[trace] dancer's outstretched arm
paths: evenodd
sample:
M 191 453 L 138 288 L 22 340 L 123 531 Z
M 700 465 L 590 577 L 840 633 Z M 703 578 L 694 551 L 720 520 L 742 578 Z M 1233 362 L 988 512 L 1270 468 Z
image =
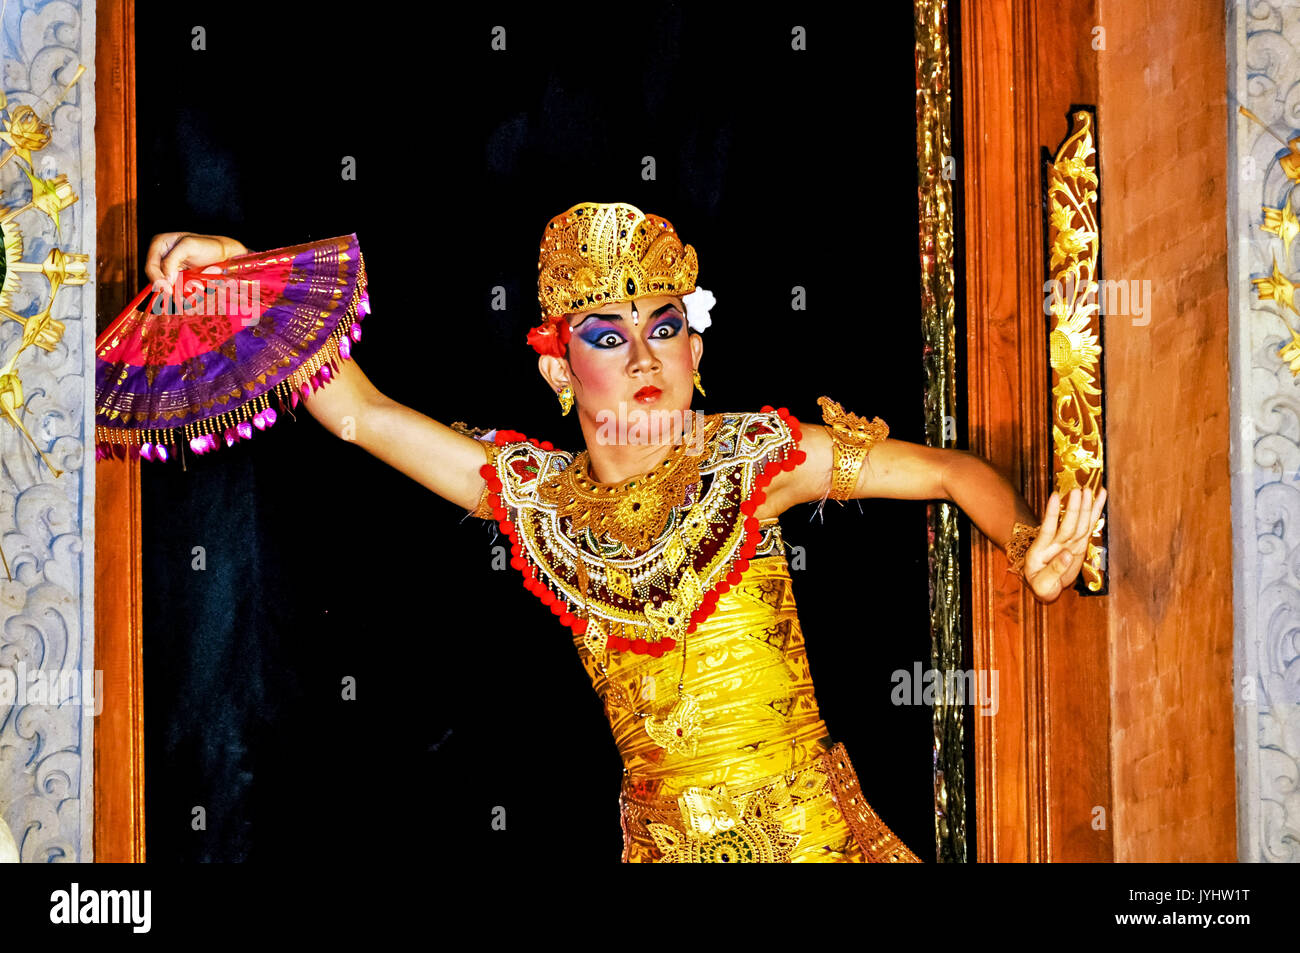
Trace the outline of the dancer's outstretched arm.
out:
M 1094 499 L 1091 488 L 1072 490 L 1064 500 L 1055 492 L 1049 497 L 1044 515 L 1040 518 L 1010 481 L 990 463 L 971 451 L 931 447 L 890 438 L 872 445 L 850 498 L 878 497 L 920 500 L 946 500 L 955 503 L 981 532 L 1001 547 L 1006 547 L 1017 521 L 1040 527 L 1038 536 L 1025 555 L 1023 578 L 1038 601 L 1053 603 L 1078 575 L 1086 555 L 1089 539 L 1108 497 L 1105 488 Z M 769 486 L 767 504 L 776 514 L 797 503 L 824 499 L 831 489 L 834 449 L 830 431 L 822 425 L 803 423 L 801 447 L 807 454 L 806 462 L 792 471 L 780 471 Z
M 435 493 L 467 510 L 475 509 L 484 487 L 484 480 L 479 471 L 488 458 L 482 442 L 454 430 L 420 412 L 387 397 L 377 390 L 354 360 L 340 361 L 340 369 L 328 384 L 300 403 L 328 430 L 337 436 L 355 442 L 365 450 L 418 482 Z

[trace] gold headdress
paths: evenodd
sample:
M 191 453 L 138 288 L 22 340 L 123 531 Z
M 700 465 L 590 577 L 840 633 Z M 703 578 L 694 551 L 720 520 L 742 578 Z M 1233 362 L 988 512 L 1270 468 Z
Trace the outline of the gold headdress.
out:
M 694 247 L 682 243 L 670 222 L 659 216 L 646 214 L 626 203 L 579 203 L 548 222 L 541 241 L 538 268 L 538 299 L 544 323 L 529 335 L 529 340 L 540 353 L 561 353 L 567 334 L 555 326 L 567 314 L 606 304 L 628 301 L 648 295 L 668 294 L 684 296 L 694 291 L 699 264 Z

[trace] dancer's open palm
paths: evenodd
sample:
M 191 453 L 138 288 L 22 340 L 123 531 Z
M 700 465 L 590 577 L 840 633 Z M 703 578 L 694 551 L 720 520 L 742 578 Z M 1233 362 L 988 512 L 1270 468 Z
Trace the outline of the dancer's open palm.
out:
M 1069 495 L 1064 517 L 1060 519 L 1060 494 L 1052 493 L 1037 537 L 1026 553 L 1023 566 L 1024 578 L 1038 599 L 1046 603 L 1054 602 L 1063 590 L 1074 582 L 1086 557 L 1089 538 L 1093 533 L 1108 495 L 1104 488 L 1094 501 L 1091 486 L 1081 491 L 1076 487 Z

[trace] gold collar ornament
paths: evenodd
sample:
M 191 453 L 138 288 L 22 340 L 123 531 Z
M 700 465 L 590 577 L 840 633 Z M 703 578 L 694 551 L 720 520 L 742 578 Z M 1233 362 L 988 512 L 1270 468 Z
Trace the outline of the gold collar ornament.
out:
M 666 465 L 621 486 L 594 483 L 575 462 L 579 457 L 514 431 L 497 430 L 492 439 L 501 451 L 479 469 L 488 486 L 484 506 L 512 543 L 512 566 L 524 573 L 524 586 L 546 604 L 598 656 L 613 650 L 658 657 L 671 650 L 715 610 L 718 596 L 740 581 L 763 536 L 754 498 L 779 472 L 792 470 L 807 458 L 799 448 L 799 423 L 786 409 L 766 406 L 756 413 L 706 415 L 701 421 L 704 445 L 696 460 L 685 444 L 674 445 Z
M 650 471 L 618 484 L 601 484 L 590 477 L 588 450 L 581 451 L 571 464 L 554 477 L 541 483 L 537 492 L 540 500 L 555 507 L 557 516 L 571 518 L 571 530 L 576 535 L 586 529 L 625 545 L 637 555 L 644 554 L 661 534 L 672 511 L 684 504 L 692 487 L 700 481 L 699 455 L 689 452 L 691 444 L 684 440 L 674 446 L 668 457 Z M 705 422 L 705 441 L 716 432 L 720 422 L 715 419 Z

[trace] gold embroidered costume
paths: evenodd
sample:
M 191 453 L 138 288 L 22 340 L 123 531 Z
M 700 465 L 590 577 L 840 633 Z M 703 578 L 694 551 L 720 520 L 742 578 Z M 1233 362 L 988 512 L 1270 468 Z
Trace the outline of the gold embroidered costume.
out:
M 784 410 L 708 415 L 700 445 L 679 445 L 652 473 L 615 485 L 597 484 L 586 470 L 586 453 L 575 455 L 508 431 L 497 432 L 483 472 L 488 488 L 475 514 L 495 519 L 514 544 L 512 565 L 525 574 L 525 583 L 573 632 L 575 648 L 604 706 L 625 767 L 620 800 L 625 862 L 918 862 L 917 858 L 870 809 L 844 746 L 832 743 L 817 706 L 778 521 L 753 516 L 774 473 L 800 463 L 798 422 Z

